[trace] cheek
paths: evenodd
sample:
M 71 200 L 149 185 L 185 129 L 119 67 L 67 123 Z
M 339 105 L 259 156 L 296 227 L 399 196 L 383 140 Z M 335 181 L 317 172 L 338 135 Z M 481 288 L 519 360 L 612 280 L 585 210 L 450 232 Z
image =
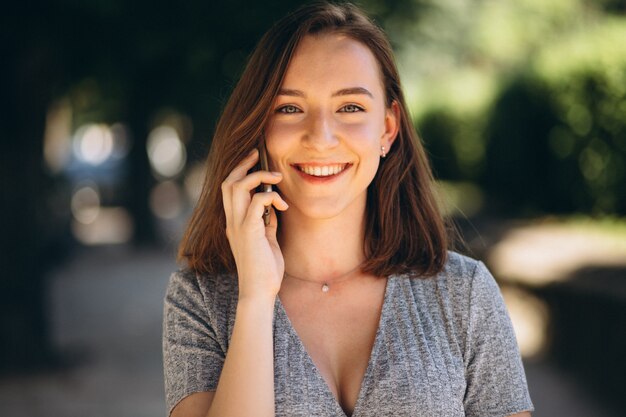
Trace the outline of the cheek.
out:
M 283 124 L 279 125 L 277 124 L 265 130 L 265 137 L 266 145 L 268 152 L 268 157 L 272 160 L 277 161 L 281 160 L 280 155 L 283 155 L 296 144 L 296 138 L 298 138 L 298 130 L 292 125 Z
M 342 135 L 346 140 L 347 144 L 356 152 L 365 156 L 366 155 L 371 153 L 372 155 L 377 154 L 380 146 L 379 139 L 380 139 L 379 128 L 378 124 L 371 122 L 370 123 L 366 123 L 347 125 L 343 126 L 342 131 Z
M 289 140 L 294 138 L 293 130 L 283 124 L 273 123 L 266 128 L 264 133 L 266 146 L 268 153 L 269 162 L 271 166 L 280 161 L 280 155 L 283 155 L 290 145 Z
M 337 126 L 347 135 L 350 137 L 355 137 L 362 138 L 366 140 L 379 140 L 383 133 L 385 128 L 385 120 L 384 115 L 376 109 L 372 109 L 370 113 L 366 114 L 361 117 L 352 120 L 345 123 L 338 122 Z
M 298 124 L 294 123 L 273 123 L 266 131 L 266 136 L 269 138 L 274 137 L 279 138 L 291 135 L 298 130 Z

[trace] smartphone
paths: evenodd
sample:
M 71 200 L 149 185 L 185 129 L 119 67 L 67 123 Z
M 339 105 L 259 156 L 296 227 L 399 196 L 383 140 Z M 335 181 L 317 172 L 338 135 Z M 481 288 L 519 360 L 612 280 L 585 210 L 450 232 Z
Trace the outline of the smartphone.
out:
M 261 170 L 269 171 L 267 152 L 264 141 L 259 149 L 260 161 Z M 265 226 L 268 226 L 270 223 L 270 206 L 264 208 L 263 218 Z M 272 185 L 268 184 L 262 183 L 261 186 L 262 191 L 267 192 L 272 192 Z

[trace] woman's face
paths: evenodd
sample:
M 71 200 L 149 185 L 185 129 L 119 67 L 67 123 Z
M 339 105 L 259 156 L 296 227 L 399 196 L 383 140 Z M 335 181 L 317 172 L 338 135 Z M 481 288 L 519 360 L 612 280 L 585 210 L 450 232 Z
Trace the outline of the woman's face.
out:
M 280 92 L 273 106 L 272 113 L 265 134 L 271 170 L 283 172 L 283 179 L 279 185 L 283 198 L 293 207 L 306 216 L 317 218 L 331 218 L 350 208 L 365 207 L 366 191 L 378 169 L 382 145 L 387 153 L 397 132 L 398 120 L 398 108 L 395 102 L 390 109 L 386 108 L 383 85 L 377 61 L 369 48 L 359 42 L 340 34 L 328 34 L 319 36 L 307 36 L 300 43 L 289 66 Z

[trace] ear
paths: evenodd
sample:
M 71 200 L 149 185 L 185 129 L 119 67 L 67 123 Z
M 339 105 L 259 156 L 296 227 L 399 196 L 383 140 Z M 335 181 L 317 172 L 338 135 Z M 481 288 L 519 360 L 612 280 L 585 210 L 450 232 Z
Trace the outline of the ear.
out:
M 399 104 L 394 100 L 389 108 L 386 109 L 385 116 L 385 130 L 382 136 L 380 145 L 385 147 L 386 152 L 388 153 L 392 146 L 398 134 L 400 126 L 400 119 L 401 117 Z

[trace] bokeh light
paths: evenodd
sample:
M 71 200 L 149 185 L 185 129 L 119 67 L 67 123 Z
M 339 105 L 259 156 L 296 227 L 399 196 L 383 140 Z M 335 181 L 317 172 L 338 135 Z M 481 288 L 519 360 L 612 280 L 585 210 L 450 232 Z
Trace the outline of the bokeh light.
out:
M 546 353 L 548 345 L 549 311 L 545 302 L 534 296 L 526 291 L 510 286 L 504 286 L 501 290 L 515 331 L 518 344 L 522 355 L 526 358 L 537 358 Z
M 612 230 L 584 224 L 550 223 L 524 226 L 510 229 L 497 244 L 492 247 L 489 253 L 488 262 L 493 268 L 495 275 L 504 279 L 524 283 L 531 286 L 539 286 L 566 280 L 574 271 L 591 266 L 626 266 L 626 233 L 618 229 Z
M 132 217 L 126 209 L 122 207 L 101 207 L 96 218 L 91 223 L 85 224 L 75 220 L 71 223 L 71 229 L 74 236 L 78 241 L 86 245 L 120 244 L 128 242 L 132 238 L 133 232 L 133 224 Z
M 152 190 L 150 194 L 150 207 L 155 216 L 162 219 L 172 219 L 178 216 L 182 213 L 184 203 L 182 190 L 176 182 L 172 181 L 163 181 L 165 182 L 158 183 Z
M 113 136 L 109 126 L 102 124 L 89 124 L 80 127 L 77 131 L 74 137 L 74 153 L 77 158 L 82 161 L 95 166 L 101 164 L 111 156 L 113 149 Z
M 97 185 L 92 182 L 83 182 L 78 186 L 71 199 L 71 210 L 74 218 L 79 222 L 86 225 L 94 222 L 98 217 L 100 210 L 100 194 Z
M 68 100 L 59 100 L 51 105 L 47 111 L 44 138 L 44 159 L 48 168 L 52 173 L 56 174 L 62 171 L 68 165 L 72 153 L 71 137 L 72 110 Z
M 154 173 L 156 173 L 157 177 L 166 179 L 174 177 L 180 173 L 184 167 L 186 162 L 186 152 L 183 144 L 177 132 L 173 127 L 166 125 L 161 125 L 152 130 L 149 135 L 147 142 L 147 150 L 150 163 Z

